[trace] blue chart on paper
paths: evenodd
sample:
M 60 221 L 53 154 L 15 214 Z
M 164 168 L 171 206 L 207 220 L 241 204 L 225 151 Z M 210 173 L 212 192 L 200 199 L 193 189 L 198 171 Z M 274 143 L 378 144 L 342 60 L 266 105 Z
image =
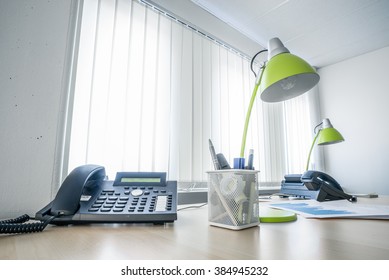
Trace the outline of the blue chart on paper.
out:
M 346 215 L 355 214 L 357 213 L 345 210 L 336 210 L 326 209 L 322 207 L 318 206 L 313 206 L 306 203 L 281 203 L 277 204 L 272 204 L 272 206 L 290 210 L 293 211 L 297 211 L 313 215 L 321 216 L 324 215 Z

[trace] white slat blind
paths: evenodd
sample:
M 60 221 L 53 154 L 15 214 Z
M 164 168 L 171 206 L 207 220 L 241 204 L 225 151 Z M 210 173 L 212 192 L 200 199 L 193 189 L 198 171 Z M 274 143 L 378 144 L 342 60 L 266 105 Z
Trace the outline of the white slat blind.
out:
M 212 169 L 207 140 L 212 139 L 217 152 L 223 152 L 232 165 L 233 158 L 239 155 L 244 119 L 255 79 L 249 70 L 249 62 L 247 58 L 215 41 L 204 34 L 160 11 L 136 1 L 124 0 L 84 0 L 73 111 L 69 161 L 69 170 L 86 163 L 104 164 L 110 177 L 114 177 L 116 171 L 166 171 L 170 180 L 207 181 L 206 171 Z M 309 114 L 307 102 L 302 98 L 295 101 L 276 104 L 265 104 L 258 99 L 252 113 L 248 138 L 246 147 L 255 149 L 255 167 L 261 171 L 262 184 L 278 184 L 290 167 L 303 168 L 304 163 L 297 166 L 291 158 L 300 157 L 304 158 L 309 148 L 301 139 L 306 137 L 310 140 L 310 120 L 305 117 Z

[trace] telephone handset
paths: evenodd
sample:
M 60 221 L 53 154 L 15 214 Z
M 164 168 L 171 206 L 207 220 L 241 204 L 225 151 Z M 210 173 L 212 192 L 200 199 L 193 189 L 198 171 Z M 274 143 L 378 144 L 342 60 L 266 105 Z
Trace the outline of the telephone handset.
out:
M 316 199 L 320 202 L 330 200 L 335 200 L 346 199 L 350 201 L 356 201 L 356 197 L 345 193 L 338 182 L 328 174 L 318 171 L 310 170 L 301 175 L 301 180 L 309 191 L 318 191 Z
M 61 216 L 72 215 L 76 213 L 79 208 L 80 204 L 80 200 L 83 190 L 94 187 L 99 187 L 103 181 L 106 177 L 105 168 L 101 166 L 95 165 L 85 165 L 76 168 L 68 175 L 64 181 L 59 189 L 55 198 L 50 204 L 50 215 L 55 216 Z
M 172 222 L 177 219 L 177 181 L 166 181 L 166 173 L 160 172 L 118 172 L 114 181 L 106 180 L 105 168 L 97 165 L 84 165 L 74 169 L 64 180 L 53 201 L 36 213 L 35 218 L 40 222 L 26 223 L 30 218 L 27 214 L 17 218 L 4 221 L 0 221 L 0 233 L 24 233 L 42 231 L 49 224 L 63 225 L 72 224 L 95 223 L 99 222 L 108 223 L 125 223 L 146 222 L 159 223 Z

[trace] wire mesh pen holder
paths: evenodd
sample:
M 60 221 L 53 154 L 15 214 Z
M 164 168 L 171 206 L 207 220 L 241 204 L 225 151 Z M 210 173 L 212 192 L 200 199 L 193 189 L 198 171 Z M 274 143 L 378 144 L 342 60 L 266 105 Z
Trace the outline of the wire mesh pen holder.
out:
M 208 171 L 208 214 L 209 224 L 215 226 L 236 230 L 244 229 L 249 227 L 253 227 L 259 225 L 259 206 L 257 201 L 258 199 L 258 171 L 253 170 L 233 169 L 227 170 Z

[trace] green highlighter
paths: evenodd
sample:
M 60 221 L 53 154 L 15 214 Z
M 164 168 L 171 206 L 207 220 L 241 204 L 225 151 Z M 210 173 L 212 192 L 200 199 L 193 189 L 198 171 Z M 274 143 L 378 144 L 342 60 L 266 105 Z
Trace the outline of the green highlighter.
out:
M 261 207 L 260 210 L 259 218 L 260 222 L 265 223 L 276 223 L 289 222 L 297 220 L 297 216 L 296 213 L 295 213 L 288 211 L 266 207 Z

